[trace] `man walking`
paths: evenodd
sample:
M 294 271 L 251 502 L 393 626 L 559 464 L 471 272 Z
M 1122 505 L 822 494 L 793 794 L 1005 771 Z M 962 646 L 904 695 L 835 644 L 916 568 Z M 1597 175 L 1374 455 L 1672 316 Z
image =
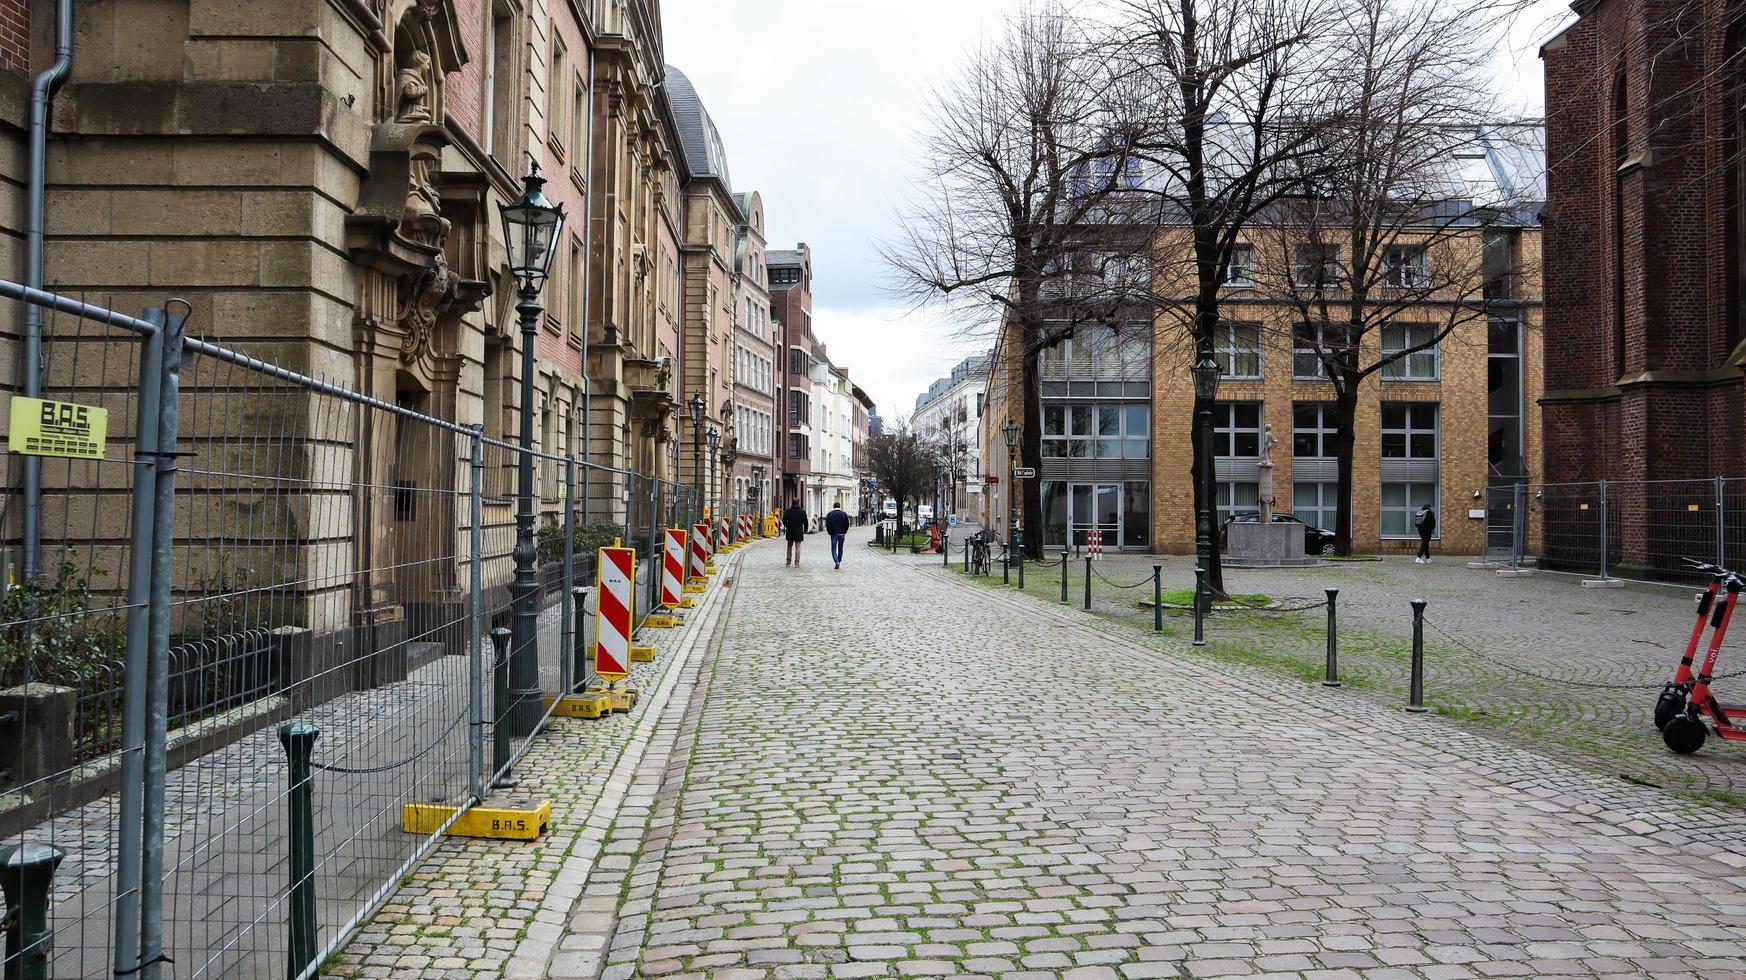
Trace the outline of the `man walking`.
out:
M 786 539 L 785 567 L 790 565 L 798 567 L 800 560 L 800 550 L 805 538 L 808 522 L 807 514 L 797 500 L 791 500 L 790 506 L 783 512 L 782 521 Z
M 835 568 L 840 570 L 846 533 L 850 525 L 850 518 L 839 502 L 825 517 L 825 528 L 830 538 L 831 553 Z
M 1435 512 L 1428 503 L 1422 506 L 1415 517 L 1415 526 L 1418 531 L 1420 539 L 1420 546 L 1415 562 L 1421 564 L 1430 564 L 1430 543 L 1436 528 L 1437 521 Z

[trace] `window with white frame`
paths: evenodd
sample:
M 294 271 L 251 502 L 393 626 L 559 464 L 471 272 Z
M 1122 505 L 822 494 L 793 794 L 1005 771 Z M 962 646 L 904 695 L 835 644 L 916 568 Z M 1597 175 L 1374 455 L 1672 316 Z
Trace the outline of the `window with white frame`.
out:
M 1150 406 L 1145 404 L 1106 404 L 1047 404 L 1043 409 L 1042 457 L 1050 458 L 1089 459 L 1146 459 L 1150 457 Z
M 1317 527 L 1330 530 L 1334 529 L 1337 517 L 1337 496 L 1338 484 L 1334 482 L 1313 482 L 1299 481 L 1293 483 L 1292 514 L 1304 523 Z
M 1384 482 L 1381 487 L 1380 514 L 1380 531 L 1383 538 L 1416 538 L 1418 534 L 1414 518 L 1420 508 L 1427 505 L 1436 508 L 1438 501 L 1438 484 L 1431 482 Z M 1440 523 L 1438 532 L 1434 532 L 1433 537 L 1440 537 Z
M 1043 377 L 1052 377 L 1141 380 L 1150 378 L 1151 336 L 1146 324 L 1134 323 L 1118 329 L 1108 326 L 1091 324 L 1078 326 L 1070 337 L 1043 351 L 1039 356 L 1039 370 Z
M 1292 283 L 1300 287 L 1334 287 L 1341 283 L 1345 275 L 1340 246 L 1324 243 L 1297 244 L 1293 249 Z
M 1262 430 L 1261 402 L 1216 402 L 1213 407 L 1214 440 L 1213 447 L 1215 457 L 1253 459 L 1258 457 Z
M 1235 514 L 1241 512 L 1254 512 L 1258 510 L 1258 483 L 1254 481 L 1217 481 L 1216 486 L 1216 500 L 1217 522 L 1221 527 Z
M 1214 358 L 1221 368 L 1222 376 L 1227 379 L 1252 379 L 1261 377 L 1262 371 L 1260 324 L 1225 320 L 1219 322 L 1214 329 Z
M 1232 248 L 1223 279 L 1223 285 L 1235 288 L 1245 288 L 1254 286 L 1254 250 L 1251 244 L 1235 244 Z
M 1381 458 L 1388 459 L 1434 460 L 1439 458 L 1438 431 L 1439 404 L 1432 402 L 1384 402 L 1381 407 Z
M 1391 323 L 1384 324 L 1382 330 L 1381 351 L 1384 362 L 1381 375 L 1387 380 L 1437 380 L 1440 376 L 1440 360 L 1436 325 L 1427 323 Z
M 1429 258 L 1427 250 L 1421 246 L 1398 245 L 1385 249 L 1383 257 L 1382 284 L 1386 288 L 1417 289 L 1425 287 L 1429 282 Z
M 1298 458 L 1329 458 L 1335 456 L 1334 439 L 1337 431 L 1338 409 L 1336 403 L 1320 402 L 1298 402 L 1293 404 L 1293 457 Z
M 1330 378 L 1329 364 L 1351 366 L 1355 364 L 1356 352 L 1348 325 L 1324 322 L 1312 323 L 1295 323 L 1293 330 L 1293 378 L 1306 380 Z

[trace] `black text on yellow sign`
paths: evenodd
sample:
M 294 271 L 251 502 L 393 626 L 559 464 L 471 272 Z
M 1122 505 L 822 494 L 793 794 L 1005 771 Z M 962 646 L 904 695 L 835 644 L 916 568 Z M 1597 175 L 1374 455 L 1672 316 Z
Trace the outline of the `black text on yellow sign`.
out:
M 10 404 L 9 450 L 19 454 L 90 459 L 101 459 L 105 454 L 108 409 L 97 407 L 14 395 Z

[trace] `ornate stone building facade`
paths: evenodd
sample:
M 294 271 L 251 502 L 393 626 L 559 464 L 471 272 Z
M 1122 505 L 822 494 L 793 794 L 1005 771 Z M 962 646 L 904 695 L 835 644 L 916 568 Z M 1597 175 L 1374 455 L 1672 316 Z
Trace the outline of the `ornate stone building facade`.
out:
M 735 293 L 731 358 L 734 404 L 730 422 L 732 500 L 745 510 L 768 509 L 772 496 L 769 489 L 774 478 L 774 449 L 777 433 L 774 400 L 776 371 L 774 322 L 771 317 L 767 276 L 764 205 L 760 195 L 754 192 L 735 195 L 744 219 L 737 229 L 733 279 Z

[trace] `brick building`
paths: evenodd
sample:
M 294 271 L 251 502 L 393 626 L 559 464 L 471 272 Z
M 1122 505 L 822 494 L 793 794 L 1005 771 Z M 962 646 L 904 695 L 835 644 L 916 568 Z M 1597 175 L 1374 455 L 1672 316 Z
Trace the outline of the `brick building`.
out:
M 1634 0 L 1579 0 L 1576 21 L 1542 47 L 1547 105 L 1548 201 L 1545 216 L 1546 334 L 1544 428 L 1547 481 L 1662 480 L 1746 476 L 1746 460 L 1732 434 L 1746 409 L 1741 322 L 1746 314 L 1746 170 L 1739 147 L 1743 108 L 1739 4 L 1712 0 L 1677 5 Z M 1683 540 L 1702 541 L 1714 535 L 1709 508 L 1647 514 L 1644 502 L 1620 495 L 1613 500 L 1626 564 L 1669 562 Z M 1548 544 L 1561 539 L 1548 524 Z M 1544 558 L 1564 560 L 1554 546 Z

